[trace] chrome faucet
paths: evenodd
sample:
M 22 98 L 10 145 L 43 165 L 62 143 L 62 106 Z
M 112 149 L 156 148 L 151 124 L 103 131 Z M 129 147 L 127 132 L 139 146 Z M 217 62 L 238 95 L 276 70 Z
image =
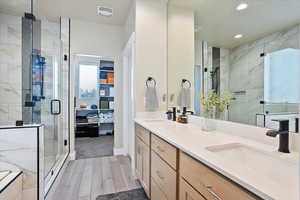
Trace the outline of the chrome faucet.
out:
M 277 137 L 275 136 L 279 135 L 279 147 L 278 151 L 284 153 L 290 153 L 289 148 L 289 120 L 273 120 L 271 121 L 275 121 L 279 122 L 279 130 L 271 130 L 267 131 L 266 135 L 272 137 Z

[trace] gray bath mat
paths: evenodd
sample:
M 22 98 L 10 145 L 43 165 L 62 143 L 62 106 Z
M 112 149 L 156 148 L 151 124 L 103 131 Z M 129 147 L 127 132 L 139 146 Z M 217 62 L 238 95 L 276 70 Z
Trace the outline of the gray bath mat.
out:
M 98 196 L 96 200 L 149 200 L 146 195 L 143 189 L 141 187 L 140 189 L 136 189 L 128 191 L 122 192 L 111 194 Z

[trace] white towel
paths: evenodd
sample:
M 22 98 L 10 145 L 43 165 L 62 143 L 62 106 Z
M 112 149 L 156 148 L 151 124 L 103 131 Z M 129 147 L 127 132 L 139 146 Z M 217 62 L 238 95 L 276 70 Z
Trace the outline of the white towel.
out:
M 146 89 L 145 100 L 145 105 L 146 111 L 155 111 L 157 110 L 159 106 L 157 94 L 156 89 L 155 87 L 149 87 Z
M 190 108 L 191 106 L 191 92 L 190 88 L 181 88 L 180 95 L 179 93 L 178 100 L 178 105 L 181 107 L 185 107 Z

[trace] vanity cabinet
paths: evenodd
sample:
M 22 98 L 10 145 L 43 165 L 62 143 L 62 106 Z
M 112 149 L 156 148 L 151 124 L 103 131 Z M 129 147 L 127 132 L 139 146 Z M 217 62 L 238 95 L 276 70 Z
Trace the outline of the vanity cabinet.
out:
M 176 200 L 176 182 L 177 178 L 176 171 L 169 166 L 166 162 L 159 157 L 159 155 L 152 151 L 151 154 L 151 177 L 155 182 L 162 193 L 164 193 L 167 200 Z
M 182 178 L 180 178 L 180 187 L 179 196 L 180 194 L 179 200 L 206 200 L 200 193 L 193 188 Z
M 139 125 L 136 125 L 136 134 L 135 138 L 136 142 L 135 155 L 135 164 L 138 177 L 147 195 L 153 200 L 236 200 L 262 200 L 214 170 L 208 167 L 175 147 L 156 135 L 151 133 Z
M 144 129 L 137 125 L 136 126 L 135 147 L 135 164 L 136 172 L 141 184 L 145 191 L 148 196 L 149 198 L 150 196 L 150 145 L 150 133 L 148 132 Z
M 180 176 L 190 185 L 194 188 L 193 193 L 196 192 L 200 193 L 205 199 L 210 200 L 231 200 L 235 199 L 248 200 L 256 200 L 261 199 L 251 194 L 247 191 L 239 186 L 208 167 L 186 154 L 180 151 L 180 159 L 179 163 L 180 167 Z M 185 191 L 183 188 L 183 192 Z

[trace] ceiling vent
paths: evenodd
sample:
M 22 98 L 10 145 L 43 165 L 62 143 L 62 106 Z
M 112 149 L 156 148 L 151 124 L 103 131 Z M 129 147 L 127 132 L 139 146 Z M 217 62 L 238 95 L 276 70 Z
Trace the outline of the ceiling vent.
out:
M 113 10 L 114 9 L 105 7 L 99 6 L 97 6 L 97 14 L 100 16 L 110 17 L 113 16 Z

